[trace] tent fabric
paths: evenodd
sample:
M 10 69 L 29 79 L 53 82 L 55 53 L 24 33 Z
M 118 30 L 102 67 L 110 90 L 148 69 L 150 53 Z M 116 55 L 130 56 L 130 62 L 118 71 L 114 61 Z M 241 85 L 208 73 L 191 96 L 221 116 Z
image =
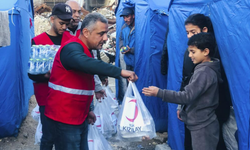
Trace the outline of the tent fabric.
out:
M 250 99 L 249 95 L 250 91 L 250 76 L 245 76 L 250 74 L 249 51 L 246 49 L 249 47 L 250 33 L 249 25 L 250 28 L 249 18 L 250 2 L 246 0 L 234 0 L 230 1 L 222 0 L 194 0 L 190 1 L 180 0 L 174 0 L 171 6 L 169 14 L 169 29 L 170 31 L 168 37 L 169 68 L 168 73 L 168 84 L 167 88 L 169 89 L 178 91 L 181 83 L 182 68 L 183 62 L 183 56 L 187 46 L 187 40 L 184 26 L 184 22 L 189 15 L 196 13 L 202 13 L 209 16 L 211 18 L 214 28 L 216 38 L 221 58 L 229 83 L 238 129 L 239 145 L 239 149 L 242 150 L 250 149 L 249 145 L 250 141 L 249 127 L 250 117 L 249 113 L 250 105 L 249 101 Z M 169 143 L 171 148 L 180 150 L 184 147 L 180 146 L 180 141 L 183 142 L 181 137 L 178 136 L 183 134 L 183 128 L 179 128 L 181 123 L 176 118 L 176 104 L 169 104 L 169 122 Z
M 151 8 L 147 2 L 137 0 L 139 1 L 121 1 L 118 9 L 116 14 L 117 18 L 117 29 L 116 31 L 117 43 L 119 43 L 119 39 L 121 28 L 124 23 L 123 19 L 120 15 L 123 8 L 126 7 L 135 7 L 135 33 L 136 31 L 135 40 L 135 66 L 134 70 L 139 78 L 136 82 L 137 87 L 141 95 L 144 102 L 151 114 L 155 122 L 156 127 L 156 131 L 167 131 L 167 114 L 168 110 L 167 103 L 161 101 L 161 99 L 152 97 L 146 97 L 141 93 L 143 88 L 152 85 L 156 85 L 162 88 L 166 88 L 166 76 L 159 74 L 160 70 L 160 61 L 164 40 L 166 29 L 164 25 L 168 21 L 166 13 L 168 8 L 168 5 L 165 6 L 161 4 L 161 8 L 155 9 L 157 5 L 160 5 L 160 3 L 152 2 L 154 8 Z M 116 56 L 116 65 L 120 64 L 119 63 L 119 51 L 117 51 Z M 116 90 L 118 95 L 118 83 L 116 80 Z M 117 44 L 117 50 L 119 49 Z
M 0 7 L 0 11 L 9 11 L 9 24 L 11 35 L 11 45 L 6 47 L 1 47 L 0 50 L 1 55 L 0 64 L 1 71 L 0 74 L 0 113 L 0 138 L 11 136 L 16 136 L 23 120 L 26 116 L 28 112 L 28 108 L 29 100 L 33 92 L 32 82 L 28 79 L 27 72 L 27 66 L 29 57 L 30 47 L 30 43 L 31 39 L 34 35 L 33 20 L 33 0 L 10 0 L 3 3 Z
M 195 13 L 201 13 L 210 17 L 212 21 L 221 58 L 228 80 L 233 104 L 238 128 L 239 150 L 250 150 L 250 102 L 250 59 L 248 59 L 250 54 L 248 49 L 250 38 L 250 10 L 250 1 L 246 0 L 233 0 L 229 1 L 225 0 L 173 0 L 169 1 L 159 0 L 148 0 L 126 1 L 125 4 L 133 3 L 135 7 L 136 39 L 136 52 L 135 56 L 136 64 L 135 71 L 139 78 L 136 84 L 140 92 L 143 87 L 151 85 L 155 85 L 159 87 L 177 91 L 180 89 L 182 75 L 183 59 L 184 53 L 187 47 L 187 38 L 184 23 L 188 16 Z M 177 119 L 176 114 L 177 104 L 170 104 L 162 103 L 160 99 L 142 96 L 144 102 L 151 113 L 156 123 L 156 128 L 161 130 L 166 128 L 166 121 L 168 124 L 168 143 L 172 149 L 184 150 L 184 127 L 182 122 Z M 165 36 L 166 29 L 168 24 L 169 30 L 167 42 L 168 48 L 168 73 L 165 77 L 160 74 L 160 54 Z M 124 22 L 119 16 L 123 7 L 124 2 L 122 0 L 116 13 L 117 19 L 117 37 L 119 37 L 121 27 Z M 117 38 L 117 43 L 119 42 L 119 38 Z M 119 56 L 119 50 L 116 55 Z M 164 123 L 160 121 L 158 120 L 164 120 Z M 119 61 L 117 58 L 116 65 Z

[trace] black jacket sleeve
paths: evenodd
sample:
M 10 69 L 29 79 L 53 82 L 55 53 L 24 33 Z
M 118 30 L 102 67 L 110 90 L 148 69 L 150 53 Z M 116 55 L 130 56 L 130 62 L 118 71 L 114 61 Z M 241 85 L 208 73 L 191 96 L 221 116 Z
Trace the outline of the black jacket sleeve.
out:
M 41 74 L 35 75 L 28 73 L 28 77 L 32 80 L 38 83 L 43 82 L 48 82 L 49 80 L 49 78 L 47 78 L 46 79 L 45 74 Z
M 118 78 L 120 77 L 121 69 L 117 67 L 110 64 L 108 64 L 104 62 L 103 61 L 88 57 L 84 52 L 84 50 L 82 46 L 78 43 L 74 42 L 67 44 L 61 51 L 60 57 L 62 65 L 68 70 L 76 70 L 90 74 L 106 75 L 112 77 Z

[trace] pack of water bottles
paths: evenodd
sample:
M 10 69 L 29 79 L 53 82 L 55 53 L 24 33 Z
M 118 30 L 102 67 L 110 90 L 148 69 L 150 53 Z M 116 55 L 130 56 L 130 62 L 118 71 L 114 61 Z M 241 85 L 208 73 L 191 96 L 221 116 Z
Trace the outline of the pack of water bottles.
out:
M 30 54 L 30 58 L 28 64 L 28 73 L 33 74 L 44 74 L 51 70 L 55 55 L 56 55 L 56 53 L 60 47 L 60 45 L 33 45 L 31 48 Z

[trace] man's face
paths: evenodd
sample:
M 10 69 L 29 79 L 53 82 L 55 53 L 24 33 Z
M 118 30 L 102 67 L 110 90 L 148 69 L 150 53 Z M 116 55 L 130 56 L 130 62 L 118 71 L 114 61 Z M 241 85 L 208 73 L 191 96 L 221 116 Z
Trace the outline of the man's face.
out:
M 134 22 L 134 18 L 135 18 L 134 14 L 131 15 L 123 16 L 123 18 L 127 25 L 131 26 Z
M 100 22 L 101 21 L 97 21 L 92 30 L 88 32 L 87 43 L 88 47 L 90 50 L 95 49 L 99 50 L 102 49 L 103 44 L 107 41 L 108 37 L 107 36 L 108 28 L 108 24 Z
M 194 35 L 202 32 L 200 28 L 198 26 L 188 23 L 190 24 L 185 25 L 186 30 L 188 39 L 192 37 Z
M 64 31 L 68 28 L 68 26 L 70 23 L 70 21 L 64 21 L 56 17 L 51 16 L 53 17 L 51 17 L 52 27 L 54 31 L 57 35 L 62 35 Z
M 189 55 L 189 56 L 192 60 L 194 64 L 199 64 L 197 63 L 205 62 L 206 58 L 207 59 L 206 55 L 207 57 L 206 51 L 202 51 L 195 46 L 190 45 L 189 47 L 188 45 Z
M 71 20 L 70 25 L 71 27 L 75 27 L 78 26 L 78 25 L 80 21 L 80 17 L 82 14 L 80 5 L 76 2 L 75 1 L 71 1 L 68 5 L 71 7 L 72 11 L 72 15 L 73 19 Z

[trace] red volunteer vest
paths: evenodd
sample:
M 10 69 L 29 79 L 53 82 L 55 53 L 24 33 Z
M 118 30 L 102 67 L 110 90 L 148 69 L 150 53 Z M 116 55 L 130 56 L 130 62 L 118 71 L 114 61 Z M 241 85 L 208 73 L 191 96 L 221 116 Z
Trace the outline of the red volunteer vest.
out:
M 76 35 L 74 36 L 79 37 L 81 30 L 79 28 L 76 32 Z M 67 32 L 69 34 L 71 33 L 68 31 L 64 31 Z
M 82 45 L 84 49 L 84 53 L 89 57 L 92 57 L 91 53 L 82 41 L 76 37 L 74 37 L 68 41 L 63 45 L 61 47 L 56 54 L 52 69 L 50 78 L 49 83 L 49 93 L 47 99 L 47 103 L 45 109 L 45 115 L 53 120 L 67 124 L 78 125 L 82 124 L 85 120 L 89 112 L 89 108 L 93 98 L 94 90 L 95 86 L 94 81 L 94 75 L 84 73 L 79 71 L 71 70 L 66 70 L 61 63 L 60 58 L 61 49 L 67 44 L 72 42 L 76 42 Z
M 49 88 L 48 90 L 48 83 L 33 83 L 34 88 L 34 92 L 37 102 L 39 106 L 45 106 L 46 104 L 46 100 Z M 45 32 L 33 38 L 34 41 L 36 45 L 54 45 L 54 44 L 46 33 Z M 66 33 L 66 35 L 64 32 L 62 39 L 61 44 L 64 43 L 72 37 L 71 35 Z

